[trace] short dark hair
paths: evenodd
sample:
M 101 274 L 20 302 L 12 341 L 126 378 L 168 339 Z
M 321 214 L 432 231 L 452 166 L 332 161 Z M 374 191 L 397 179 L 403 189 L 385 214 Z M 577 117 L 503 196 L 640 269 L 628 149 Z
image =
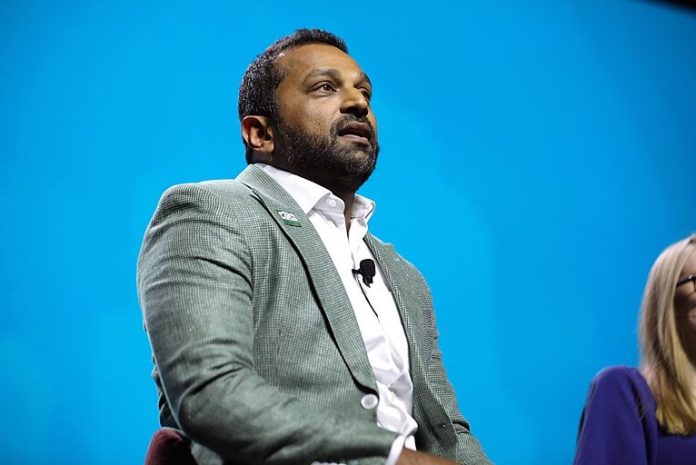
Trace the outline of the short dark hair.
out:
M 348 54 L 347 46 L 343 39 L 329 32 L 318 29 L 298 29 L 297 31 L 276 41 L 257 57 L 248 67 L 244 75 L 239 89 L 238 110 L 240 121 L 247 115 L 254 115 L 267 116 L 273 125 L 279 123 L 278 104 L 275 93 L 277 87 L 284 77 L 283 73 L 276 65 L 277 58 L 285 50 L 306 44 L 315 43 L 320 43 L 333 46 Z M 247 163 L 251 163 L 252 150 L 245 142 Z

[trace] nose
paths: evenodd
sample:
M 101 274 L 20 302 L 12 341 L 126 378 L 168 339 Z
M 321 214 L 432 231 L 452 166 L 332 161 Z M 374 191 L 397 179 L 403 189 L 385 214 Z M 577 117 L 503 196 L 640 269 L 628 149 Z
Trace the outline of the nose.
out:
M 359 89 L 352 88 L 346 90 L 346 96 L 342 102 L 341 111 L 343 113 L 350 113 L 358 117 L 365 117 L 369 112 L 369 104 L 366 97 Z

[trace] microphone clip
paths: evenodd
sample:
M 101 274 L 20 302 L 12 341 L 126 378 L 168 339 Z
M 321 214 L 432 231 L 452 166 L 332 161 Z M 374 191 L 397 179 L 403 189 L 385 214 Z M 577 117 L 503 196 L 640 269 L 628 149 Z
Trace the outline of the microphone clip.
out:
M 358 269 L 353 269 L 352 271 L 354 275 L 360 274 L 362 277 L 363 283 L 369 288 L 372 283 L 373 283 L 373 279 L 376 273 L 375 262 L 371 259 L 365 259 L 361 261 Z

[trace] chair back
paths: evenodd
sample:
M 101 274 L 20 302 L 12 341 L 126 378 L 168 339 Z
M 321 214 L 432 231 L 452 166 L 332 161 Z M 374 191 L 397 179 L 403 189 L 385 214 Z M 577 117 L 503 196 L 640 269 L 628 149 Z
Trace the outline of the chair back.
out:
M 163 427 L 155 432 L 150 443 L 145 460 L 145 465 L 197 465 L 191 453 L 189 441 L 176 429 L 167 427 Z

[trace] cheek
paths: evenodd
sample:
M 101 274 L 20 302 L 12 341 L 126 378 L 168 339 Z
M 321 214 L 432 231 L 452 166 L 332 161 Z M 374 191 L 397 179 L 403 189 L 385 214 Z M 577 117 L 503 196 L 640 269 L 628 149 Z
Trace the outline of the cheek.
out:
M 304 129 L 308 133 L 320 136 L 325 135 L 330 131 L 332 120 L 332 115 L 320 106 L 310 106 L 308 105 L 299 112 L 296 120 L 298 125 Z
M 676 319 L 677 324 L 680 330 L 685 330 L 696 334 L 696 302 L 691 301 L 692 299 L 687 300 L 685 299 L 675 305 Z
M 696 309 L 693 309 L 687 313 L 687 323 L 689 327 L 692 331 L 696 332 Z

